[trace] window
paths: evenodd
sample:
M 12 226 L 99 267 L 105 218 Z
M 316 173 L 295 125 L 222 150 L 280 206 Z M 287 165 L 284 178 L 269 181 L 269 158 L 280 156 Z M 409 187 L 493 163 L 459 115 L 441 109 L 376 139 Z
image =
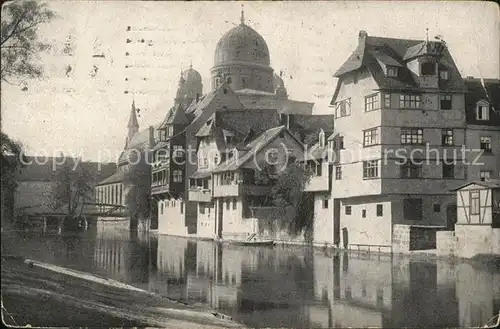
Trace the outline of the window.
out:
M 328 209 L 329 204 L 329 200 L 328 199 L 324 199 L 323 202 L 323 209 Z
M 203 204 L 199 203 L 199 213 L 201 214 L 205 214 L 205 206 Z
M 422 178 L 422 164 L 417 164 L 410 161 L 406 163 L 401 165 L 400 168 L 400 177 L 403 178 Z
M 398 75 L 398 71 L 397 67 L 388 66 L 387 69 L 387 76 L 390 77 L 397 77 Z
M 379 109 L 379 95 L 377 94 L 373 94 L 375 95 L 366 96 L 365 99 L 365 111 L 371 111 Z
M 435 63 L 429 62 L 425 63 L 422 63 L 421 66 L 421 75 L 424 76 L 430 76 L 435 75 Z
M 420 108 L 421 104 L 421 99 L 420 95 L 400 95 L 400 108 Z
M 374 129 L 369 129 L 364 131 L 363 134 L 363 144 L 366 148 L 366 146 L 375 145 L 379 143 L 379 129 L 377 128 L 372 128 Z
M 342 167 L 340 166 L 336 166 L 335 169 L 335 179 L 338 180 L 342 179 Z
M 423 144 L 423 129 L 419 128 L 401 128 L 401 144 Z
M 203 165 L 204 167 L 208 167 L 208 158 L 203 158 Z
M 381 204 L 377 204 L 376 209 L 376 213 L 378 218 L 379 217 L 383 216 L 383 205 Z
M 453 137 L 453 129 L 442 129 L 442 145 L 445 146 L 450 146 L 454 144 Z
M 483 181 L 489 180 L 491 178 L 492 172 L 490 171 L 480 171 L 480 180 Z
M 391 94 L 384 94 L 384 107 L 387 108 L 391 108 Z
M 491 137 L 481 136 L 480 139 L 480 146 L 481 150 L 483 150 L 488 153 L 492 151 L 492 141 Z
M 184 212 L 184 202 L 181 202 L 180 207 L 180 213 L 183 214 Z
M 182 182 L 183 179 L 183 175 L 182 170 L 174 170 L 173 173 L 173 182 Z
M 442 175 L 443 179 L 452 178 L 456 177 L 455 176 L 455 165 L 453 164 L 442 163 Z
M 164 205 L 165 204 L 161 203 L 161 214 L 165 213 L 164 212 Z
M 183 146 L 181 145 L 174 145 L 173 148 L 173 157 L 178 157 L 182 156 L 183 148 Z
M 470 200 L 469 205 L 470 203 L 470 210 L 469 208 L 470 215 L 476 215 L 480 214 L 480 192 L 478 191 L 470 191 Z
M 449 74 L 448 70 L 441 70 L 439 73 L 440 79 L 443 80 L 448 80 L 449 78 Z
M 237 201 L 234 197 L 232 200 L 232 206 L 233 210 L 236 210 L 237 208 Z
M 435 213 L 437 213 L 441 211 L 441 205 L 439 204 L 434 204 L 433 207 Z
M 336 111 L 336 117 L 338 118 L 347 116 L 351 114 L 351 102 L 350 98 L 336 103 L 336 107 L 335 105 Z
M 417 221 L 423 220 L 422 219 L 422 199 L 404 199 L 403 202 L 403 210 L 404 220 Z
M 362 218 L 366 218 L 366 211 L 364 208 L 362 211 Z
M 336 140 L 336 149 L 340 150 L 343 149 L 344 149 L 344 137 L 342 136 L 338 136 L 338 138 Z
M 488 103 L 484 102 L 480 102 L 482 103 L 478 103 L 476 107 L 476 119 L 479 120 L 489 120 L 489 108 Z
M 452 95 L 441 95 L 440 98 L 440 108 L 443 110 L 448 110 L 452 108 Z
M 369 161 L 363 161 L 363 178 L 371 178 L 378 177 L 379 172 L 378 168 L 379 164 L 379 161 L 377 160 L 373 160 Z
M 229 210 L 230 208 L 230 200 L 227 200 L 226 203 L 226 210 Z
M 351 215 L 352 211 L 352 210 L 351 206 L 345 206 L 345 214 L 347 215 Z

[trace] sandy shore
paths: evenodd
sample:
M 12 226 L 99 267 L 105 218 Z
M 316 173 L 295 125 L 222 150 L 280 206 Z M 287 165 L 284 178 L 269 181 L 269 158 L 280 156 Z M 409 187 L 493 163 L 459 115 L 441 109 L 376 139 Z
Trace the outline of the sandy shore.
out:
M 239 328 L 243 326 L 220 314 L 174 301 L 146 291 L 112 280 L 54 265 L 27 260 L 19 257 L 13 258 L 2 258 L 1 283 L 3 320 L 5 324 L 19 326 L 29 325 L 33 327 L 48 326 L 109 327 L 151 327 L 174 328 Z

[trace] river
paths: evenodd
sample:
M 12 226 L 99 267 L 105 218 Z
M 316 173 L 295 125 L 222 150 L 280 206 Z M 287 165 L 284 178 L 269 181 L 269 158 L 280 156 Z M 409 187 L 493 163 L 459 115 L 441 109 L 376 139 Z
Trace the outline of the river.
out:
M 413 259 L 407 257 L 372 254 L 334 254 L 306 247 L 290 246 L 260 247 L 241 247 L 175 237 L 132 233 L 108 224 L 92 226 L 81 238 L 69 241 L 56 234 L 27 233 L 15 243 L 15 251 L 25 257 L 109 277 L 171 298 L 215 308 L 250 327 L 301 328 L 382 327 L 464 327 L 483 326 L 500 308 L 500 270 L 488 268 L 464 262 L 454 263 L 445 260 Z

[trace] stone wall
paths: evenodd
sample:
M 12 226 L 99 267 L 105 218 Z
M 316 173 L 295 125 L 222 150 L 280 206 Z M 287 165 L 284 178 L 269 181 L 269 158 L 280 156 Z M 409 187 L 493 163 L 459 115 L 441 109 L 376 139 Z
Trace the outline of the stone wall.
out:
M 436 254 L 436 232 L 439 228 L 429 228 L 413 227 L 409 225 L 401 225 L 397 224 L 393 225 L 392 240 L 392 252 L 397 253 L 412 254 L 417 253 Z
M 456 225 L 455 229 L 456 241 L 456 253 L 458 257 L 471 258 L 480 254 L 493 254 L 500 255 L 500 229 L 496 228 L 495 229 L 488 225 Z
M 452 257 L 456 256 L 457 240 L 456 236 L 455 231 L 441 231 L 436 233 L 436 247 L 438 256 L 447 257 Z

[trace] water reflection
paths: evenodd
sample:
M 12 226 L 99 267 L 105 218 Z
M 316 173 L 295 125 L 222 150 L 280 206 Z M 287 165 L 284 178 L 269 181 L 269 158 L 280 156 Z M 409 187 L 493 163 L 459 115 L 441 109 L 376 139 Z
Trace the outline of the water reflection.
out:
M 59 237 L 27 238 L 21 247 L 35 258 L 98 273 L 175 299 L 204 304 L 230 315 L 251 327 L 328 328 L 355 327 L 464 327 L 481 326 L 500 309 L 500 273 L 463 263 L 454 265 L 444 261 L 415 261 L 405 258 L 370 255 L 330 255 L 300 247 L 257 248 L 229 246 L 207 241 L 198 241 L 166 236 L 139 235 L 115 228 L 97 226 L 83 237 L 74 252 L 67 254 Z

